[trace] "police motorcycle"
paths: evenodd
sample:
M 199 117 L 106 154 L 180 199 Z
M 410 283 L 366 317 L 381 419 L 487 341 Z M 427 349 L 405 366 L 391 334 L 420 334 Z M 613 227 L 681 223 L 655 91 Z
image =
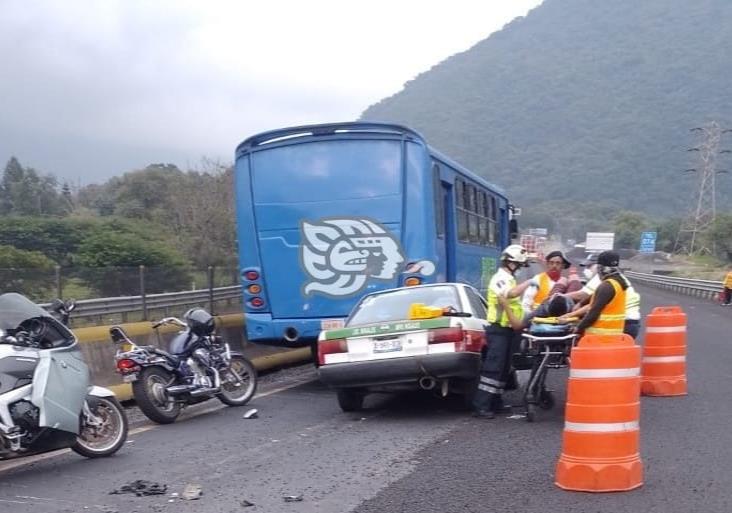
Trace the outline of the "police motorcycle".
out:
M 153 324 L 160 342 L 159 328 L 166 325 L 176 325 L 183 329 L 170 341 L 169 352 L 152 345 L 136 345 L 119 325 L 110 328 L 110 335 L 114 343 L 119 346 L 115 355 L 117 369 L 125 382 L 131 383 L 134 398 L 141 411 L 154 422 L 165 424 L 174 422 L 184 407 L 205 401 L 215 397 L 228 406 L 243 406 L 254 396 L 257 385 L 257 372 L 252 363 L 240 353 L 231 351 L 228 343 L 215 334 L 215 321 L 213 316 L 203 309 L 196 308 L 186 311 L 183 320 L 169 316 Z
M 58 319 L 22 295 L 15 293 L 0 294 L 0 459 L 8 459 L 51 451 L 63 448 L 70 448 L 80 455 L 91 458 L 109 456 L 115 453 L 127 440 L 128 424 L 124 411 L 110 390 L 90 384 L 89 370 L 83 359 L 78 342 L 73 334 L 66 326 L 73 304 L 56 300 L 51 306 Z

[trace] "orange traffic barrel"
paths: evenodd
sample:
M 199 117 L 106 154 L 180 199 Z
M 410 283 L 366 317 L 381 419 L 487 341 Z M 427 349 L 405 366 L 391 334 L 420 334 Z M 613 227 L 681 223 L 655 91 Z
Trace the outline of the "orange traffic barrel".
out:
M 687 346 L 686 342 L 687 332 L 687 316 L 679 306 L 655 307 L 646 318 L 646 322 L 641 371 L 641 394 L 652 396 L 678 396 L 687 394 L 686 361 Z
M 556 485 L 566 490 L 592 492 L 628 491 L 643 485 L 643 468 L 639 452 L 640 440 L 639 422 L 640 414 L 640 376 L 641 350 L 630 336 L 624 335 L 585 335 L 572 351 L 568 384 L 562 450 L 556 469 Z

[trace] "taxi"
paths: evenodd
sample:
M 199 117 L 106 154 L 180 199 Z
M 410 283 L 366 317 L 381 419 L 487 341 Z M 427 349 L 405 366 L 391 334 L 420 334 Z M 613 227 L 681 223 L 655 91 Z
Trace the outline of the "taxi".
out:
M 386 290 L 367 295 L 354 307 L 343 328 L 322 331 L 317 342 L 318 371 L 321 381 L 336 390 L 339 405 L 343 411 L 356 411 L 362 408 L 365 395 L 371 392 L 384 392 L 413 389 L 433 390 L 446 397 L 451 392 L 469 394 L 474 390 L 486 344 L 484 328 L 486 324 L 486 302 L 477 290 L 467 284 L 453 283 L 441 283 Z

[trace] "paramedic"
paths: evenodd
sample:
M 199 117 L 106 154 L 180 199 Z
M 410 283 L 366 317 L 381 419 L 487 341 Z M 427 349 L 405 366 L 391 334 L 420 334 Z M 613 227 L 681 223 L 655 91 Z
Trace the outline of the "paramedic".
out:
M 526 248 L 515 244 L 507 247 L 501 254 L 499 270 L 491 277 L 488 287 L 487 300 L 488 304 L 487 315 L 488 325 L 485 330 L 488 343 L 487 353 L 483 362 L 478 383 L 473 402 L 474 416 L 489 419 L 494 418 L 496 413 L 510 413 L 510 406 L 503 404 L 502 395 L 507 383 L 510 371 L 513 348 L 519 341 L 521 325 L 515 326 L 505 311 L 510 310 L 513 318 L 520 319 L 524 315 L 519 297 L 529 284 L 528 280 L 517 286 L 514 273 L 528 264 Z

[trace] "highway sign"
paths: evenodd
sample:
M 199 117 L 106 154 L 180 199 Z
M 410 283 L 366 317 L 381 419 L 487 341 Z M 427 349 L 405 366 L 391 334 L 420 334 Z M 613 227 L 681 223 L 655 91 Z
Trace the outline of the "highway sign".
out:
M 641 233 L 640 247 L 639 249 L 641 253 L 650 253 L 655 252 L 655 249 L 657 237 L 657 232 L 653 231 L 646 231 Z

